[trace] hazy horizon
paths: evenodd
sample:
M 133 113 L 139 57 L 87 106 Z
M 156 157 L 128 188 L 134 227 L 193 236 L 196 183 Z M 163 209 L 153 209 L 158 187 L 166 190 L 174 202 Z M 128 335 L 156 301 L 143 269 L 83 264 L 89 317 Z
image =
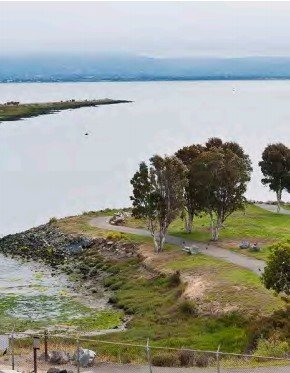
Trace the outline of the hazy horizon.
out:
M 180 58 L 191 57 L 220 57 L 225 58 L 257 56 L 290 56 L 290 3 L 279 2 L 151 2 L 13 2 L 4 1 L 0 3 L 0 55 L 5 56 L 25 55 L 27 56 L 45 53 L 126 54 L 139 56 Z

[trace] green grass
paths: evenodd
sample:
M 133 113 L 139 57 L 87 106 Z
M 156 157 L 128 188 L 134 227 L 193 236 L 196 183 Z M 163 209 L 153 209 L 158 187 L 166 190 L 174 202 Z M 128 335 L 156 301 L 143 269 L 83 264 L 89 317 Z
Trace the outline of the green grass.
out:
M 191 257 L 181 253 L 178 247 L 171 245 L 167 245 L 164 253 L 153 258 L 151 262 L 151 269 L 155 268 L 154 272 L 145 269 L 140 258 L 126 259 L 121 261 L 113 260 L 108 261 L 100 257 L 94 248 L 90 249 L 80 258 L 82 264 L 106 269 L 109 275 L 104 282 L 105 286 L 112 291 L 111 302 L 128 314 L 132 317 L 126 331 L 99 337 L 103 340 L 146 344 L 146 339 L 150 338 L 151 344 L 158 346 L 180 347 L 184 346 L 192 348 L 215 350 L 220 343 L 224 351 L 239 352 L 244 351 L 248 343 L 248 325 L 252 316 L 257 313 L 268 315 L 273 311 L 282 308 L 284 304 L 279 297 L 274 297 L 271 292 L 263 288 L 257 275 L 228 263 L 202 255 Z M 195 302 L 199 310 L 197 315 L 188 315 L 182 311 L 181 305 L 184 300 L 182 295 L 186 287 L 184 283 L 172 285 L 171 274 L 177 269 L 181 271 L 182 276 L 202 276 L 209 286 L 202 298 Z M 223 311 L 230 305 L 235 305 L 235 310 Z M 130 351 L 131 358 L 138 358 L 138 354 Z M 215 309 L 213 313 L 209 312 L 214 305 Z M 117 351 L 112 347 L 112 354 Z M 240 291 L 236 290 L 239 285 Z
M 57 112 L 63 110 L 71 109 L 75 109 L 83 107 L 88 107 L 129 102 L 124 100 L 117 100 L 104 99 L 100 100 L 95 100 L 73 101 L 54 102 L 46 103 L 30 103 L 14 105 L 0 105 L 0 121 L 13 121 L 36 116 Z
M 286 239 L 290 239 L 290 216 L 270 212 L 254 205 L 250 204 L 246 206 L 245 211 L 236 211 L 225 221 L 224 226 L 221 230 L 219 240 L 217 244 L 225 248 L 242 253 L 245 255 L 252 256 L 261 259 L 266 259 L 269 254 L 269 250 L 268 246 L 274 242 L 280 241 Z M 209 242 L 211 237 L 210 230 L 210 221 L 209 216 L 204 214 L 203 216 L 195 218 L 193 233 L 187 234 L 184 229 L 184 225 L 182 219 L 177 219 L 169 226 L 169 234 L 181 237 L 185 239 L 205 242 Z M 239 249 L 239 245 L 242 240 L 248 240 L 253 243 L 256 241 L 261 248 L 261 252 L 252 252 L 246 249 Z M 138 228 L 147 226 L 144 221 L 131 218 L 128 223 L 129 226 Z

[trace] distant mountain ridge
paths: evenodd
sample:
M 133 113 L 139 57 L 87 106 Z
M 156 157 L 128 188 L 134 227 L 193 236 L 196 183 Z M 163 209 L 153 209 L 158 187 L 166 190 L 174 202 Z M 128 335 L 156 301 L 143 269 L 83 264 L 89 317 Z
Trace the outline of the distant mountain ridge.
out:
M 137 81 L 160 80 L 207 80 L 254 79 L 290 79 L 290 57 L 253 57 L 231 58 L 204 57 L 188 58 L 160 58 L 140 56 L 113 55 L 105 56 L 57 55 L 50 54 L 45 56 L 31 56 L 27 57 L 21 56 L 0 56 L 0 82 L 33 82 L 37 81 L 44 82 L 69 81 Z

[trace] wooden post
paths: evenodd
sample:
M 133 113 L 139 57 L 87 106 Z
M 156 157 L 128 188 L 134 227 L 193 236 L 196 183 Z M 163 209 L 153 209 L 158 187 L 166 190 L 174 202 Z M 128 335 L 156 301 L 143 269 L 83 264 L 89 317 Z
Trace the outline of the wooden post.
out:
M 34 373 L 37 373 L 37 351 L 40 347 L 40 338 L 37 336 L 36 335 L 33 339 L 33 353 L 34 369 Z
M 217 373 L 220 373 L 220 355 L 219 353 L 220 349 L 220 345 L 219 345 L 216 353 L 217 365 Z
M 49 360 L 48 359 L 48 333 L 46 329 L 44 332 L 44 347 L 45 361 Z
M 80 373 L 80 342 L 78 338 L 77 341 L 77 373 Z
M 11 335 L 11 360 L 12 370 L 16 369 L 15 368 L 15 363 L 14 348 L 14 330 Z
M 149 373 L 152 373 L 151 357 L 151 351 L 149 343 L 149 337 L 147 340 L 146 350 L 148 365 L 149 369 Z

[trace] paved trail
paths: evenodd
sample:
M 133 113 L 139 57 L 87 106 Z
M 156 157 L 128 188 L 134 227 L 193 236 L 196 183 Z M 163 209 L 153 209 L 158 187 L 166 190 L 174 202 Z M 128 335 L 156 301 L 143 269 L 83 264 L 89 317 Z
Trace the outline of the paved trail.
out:
M 245 255 L 233 252 L 229 250 L 221 248 L 213 244 L 208 244 L 190 240 L 186 240 L 186 245 L 193 245 L 199 247 L 201 253 L 217 258 L 222 259 L 226 261 L 240 266 L 248 269 L 260 275 L 263 270 L 265 265 L 264 261 L 249 257 Z M 150 236 L 150 232 L 144 229 L 140 229 L 122 226 L 116 226 L 109 224 L 110 217 L 98 217 L 90 220 L 89 224 L 92 226 L 107 230 L 116 231 L 144 236 Z M 167 243 L 173 244 L 181 246 L 184 238 L 167 235 L 166 240 Z
M 263 209 L 277 214 L 277 207 L 276 205 L 272 205 L 264 203 L 260 204 L 257 204 L 255 205 Z M 282 208 L 280 210 L 280 214 L 285 215 L 290 215 L 290 210 L 289 210 Z

